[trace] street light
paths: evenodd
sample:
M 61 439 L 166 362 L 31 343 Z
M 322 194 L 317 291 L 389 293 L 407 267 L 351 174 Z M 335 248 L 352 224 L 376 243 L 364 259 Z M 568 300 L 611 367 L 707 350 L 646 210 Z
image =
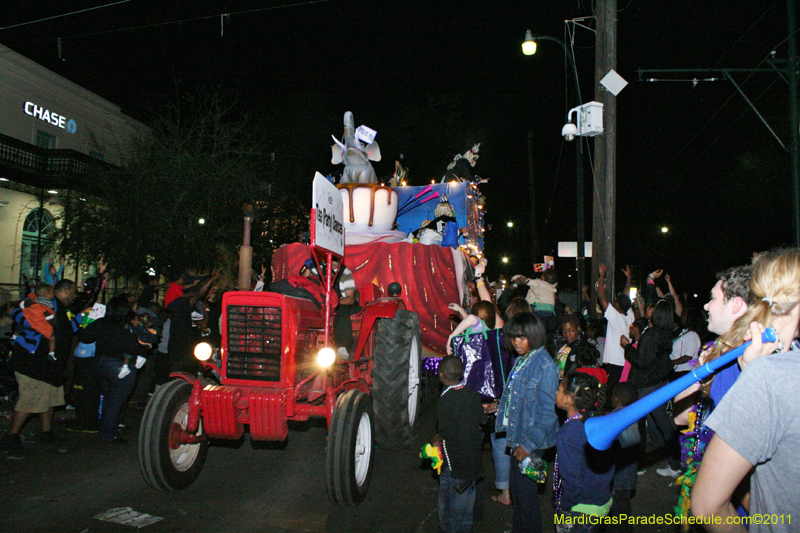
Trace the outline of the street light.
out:
M 669 229 L 668 227 L 664 226 L 662 227 L 661 228 L 661 232 L 664 234 L 668 233 Z
M 522 45 L 523 54 L 529 56 L 535 54 L 537 49 L 537 45 L 535 40 L 529 28 L 526 32 L 525 39 Z
M 585 240 L 583 204 L 584 200 L 583 167 L 583 155 L 582 140 L 576 144 L 577 204 L 577 253 L 576 257 L 577 267 L 577 290 L 580 291 L 584 283 L 584 244 Z M 574 59 L 568 51 L 565 43 L 560 39 L 548 36 L 533 36 L 530 30 L 527 30 L 522 46 L 523 54 L 532 56 L 536 51 L 537 47 L 536 40 L 551 41 L 561 46 L 570 64 L 574 76 L 576 91 L 576 98 L 579 108 L 581 103 L 579 79 Z M 580 133 L 569 128 L 565 133 L 562 129 L 562 134 L 566 140 L 570 140 Z
M 507 264 L 509 260 L 508 257 L 502 257 L 502 263 Z
M 509 228 L 513 228 L 514 224 L 513 221 L 509 221 L 508 223 L 507 221 L 507 225 Z

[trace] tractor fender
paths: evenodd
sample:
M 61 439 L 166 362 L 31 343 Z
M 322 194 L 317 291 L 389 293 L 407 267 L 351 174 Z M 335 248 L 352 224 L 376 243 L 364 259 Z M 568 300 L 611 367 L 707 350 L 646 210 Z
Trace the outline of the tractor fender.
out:
M 405 302 L 401 298 L 395 297 L 379 298 L 366 304 L 361 324 L 361 328 L 354 356 L 357 360 L 361 355 L 377 319 L 386 318 L 393 318 L 396 314 L 397 310 L 406 308 Z
M 170 378 L 176 378 L 181 379 L 192 385 L 199 380 L 196 376 L 190 373 L 186 372 L 174 372 L 170 374 Z

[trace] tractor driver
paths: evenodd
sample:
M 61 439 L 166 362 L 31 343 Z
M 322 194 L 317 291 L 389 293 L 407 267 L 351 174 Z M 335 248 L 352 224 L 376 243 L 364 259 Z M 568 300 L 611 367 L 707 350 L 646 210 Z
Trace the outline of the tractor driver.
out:
M 332 261 L 333 272 L 339 270 L 334 281 L 339 298 L 338 305 L 335 310 L 334 327 L 334 342 L 338 349 L 338 356 L 344 359 L 348 358 L 352 343 L 352 326 L 351 315 L 359 313 L 362 309 L 358 301 L 358 293 L 353 274 L 347 267 L 342 264 L 340 258 L 334 257 Z M 306 276 L 314 276 L 321 279 L 313 260 L 309 258 L 301 269 L 300 274 Z M 325 269 L 325 263 L 321 261 L 320 266 Z

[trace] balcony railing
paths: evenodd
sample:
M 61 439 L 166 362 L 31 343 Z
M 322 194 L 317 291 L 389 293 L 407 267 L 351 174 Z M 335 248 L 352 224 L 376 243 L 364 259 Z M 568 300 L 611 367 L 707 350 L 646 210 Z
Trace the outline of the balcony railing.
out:
M 64 176 L 72 176 L 86 174 L 91 166 L 102 162 L 92 157 L 74 150 L 64 149 L 45 149 L 26 143 L 5 135 L 0 134 L 0 168 L 12 169 L 16 171 L 42 178 L 48 178 Z

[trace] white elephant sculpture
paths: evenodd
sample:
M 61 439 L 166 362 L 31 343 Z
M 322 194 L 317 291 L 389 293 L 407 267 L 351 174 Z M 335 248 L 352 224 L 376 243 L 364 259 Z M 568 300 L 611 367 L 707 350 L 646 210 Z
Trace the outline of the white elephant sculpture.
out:
M 344 135 L 342 143 L 332 135 L 335 143 L 332 147 L 332 164 L 339 164 L 344 162 L 345 166 L 341 180 L 342 184 L 352 183 L 367 184 L 377 184 L 377 177 L 370 161 L 380 161 L 381 157 L 378 143 L 374 141 L 369 144 L 362 142 L 357 136 L 352 112 L 348 111 L 344 115 Z

